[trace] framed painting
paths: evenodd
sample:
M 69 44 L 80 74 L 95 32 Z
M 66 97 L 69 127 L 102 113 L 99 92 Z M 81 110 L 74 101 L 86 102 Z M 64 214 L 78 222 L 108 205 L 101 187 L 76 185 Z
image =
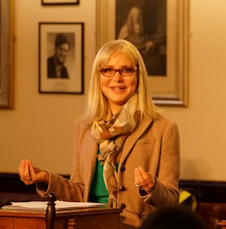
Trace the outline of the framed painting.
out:
M 109 1 L 101 0 L 97 0 L 97 49 L 99 49 L 102 45 L 108 41 L 116 39 L 124 39 L 129 41 L 135 45 L 143 58 L 148 74 L 149 80 L 152 90 L 151 92 L 154 103 L 162 105 L 169 105 L 188 106 L 188 61 L 189 27 L 189 0 L 129 0 L 115 0 Z
M 79 0 L 42 0 L 42 5 L 68 5 L 79 4 Z
M 83 94 L 83 71 L 84 65 L 83 61 L 84 53 L 84 23 L 56 23 L 40 22 L 39 25 L 39 93 L 54 93 L 77 94 Z
M 0 108 L 12 108 L 13 104 L 13 93 L 12 89 L 13 73 L 13 18 L 13 0 L 0 0 Z

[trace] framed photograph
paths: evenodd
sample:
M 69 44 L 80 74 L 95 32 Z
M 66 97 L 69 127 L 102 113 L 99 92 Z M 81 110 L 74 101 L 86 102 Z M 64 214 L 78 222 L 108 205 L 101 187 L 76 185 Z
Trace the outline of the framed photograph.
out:
M 115 0 L 109 1 L 101 0 L 97 0 L 97 50 L 105 43 L 111 40 L 118 39 L 124 39 L 129 41 L 135 45 L 140 52 L 146 66 L 152 91 L 152 97 L 155 104 L 166 105 L 188 106 L 188 52 L 189 30 L 189 0 L 129 0 Z
M 39 93 L 56 93 L 79 94 L 83 94 L 83 67 L 84 46 L 83 42 L 84 36 L 84 23 L 56 23 L 40 22 L 39 25 Z
M 42 0 L 42 5 L 66 5 L 79 4 L 79 0 Z
M 13 102 L 12 82 L 13 80 L 13 0 L 7 0 L 9 1 L 1 0 L 0 1 L 0 108 L 12 108 Z

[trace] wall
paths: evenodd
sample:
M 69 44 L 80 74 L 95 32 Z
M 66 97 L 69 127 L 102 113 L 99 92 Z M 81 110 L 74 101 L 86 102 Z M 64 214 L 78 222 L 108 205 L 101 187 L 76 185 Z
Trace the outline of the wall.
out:
M 19 164 L 22 158 L 28 158 L 33 161 L 34 165 L 56 172 L 66 174 L 70 173 L 71 167 L 71 160 L 73 152 L 74 136 L 74 122 L 82 113 L 85 100 L 85 95 L 38 94 L 38 53 L 39 52 L 38 41 L 39 32 L 38 27 L 39 22 L 85 22 L 85 34 L 84 45 L 85 49 L 84 58 L 84 64 L 85 94 L 87 91 L 89 77 L 93 60 L 95 53 L 95 1 L 83 0 L 79 5 L 69 6 L 41 6 L 41 0 L 25 0 L 21 1 L 15 0 L 15 73 L 14 84 L 15 98 L 13 110 L 0 110 L 0 145 L 1 161 L 0 172 L 17 172 Z
M 182 158 L 181 175 L 182 179 L 225 180 L 225 157 L 226 147 L 225 143 L 226 139 L 226 93 L 225 86 L 226 80 L 225 76 L 226 68 L 225 62 L 226 56 L 225 42 L 226 38 L 226 17 L 225 13 L 226 7 L 226 2 L 222 0 L 215 1 L 211 0 L 206 1 L 202 0 L 197 1 L 193 0 L 190 3 L 190 30 L 191 34 L 190 45 L 190 64 L 189 87 L 189 106 L 187 109 L 171 108 L 165 109 L 165 114 L 169 117 L 177 121 L 180 129 L 181 137 L 181 154 Z
M 25 0 L 21 1 L 15 0 L 15 70 L 14 87 L 15 95 L 14 110 L 0 110 L 0 147 L 1 161 L 0 172 L 17 172 L 18 166 L 22 158 L 28 158 L 32 160 L 34 165 L 56 173 L 66 174 L 70 173 L 74 139 L 74 121 L 81 115 L 86 95 L 92 63 L 95 55 L 95 1 L 81 0 L 79 6 L 42 6 L 40 0 Z M 225 48 L 226 32 L 226 0 L 215 0 L 190 0 L 190 33 L 189 104 L 188 108 L 176 107 L 163 107 L 165 115 L 178 123 L 181 137 L 181 179 L 189 179 L 216 180 L 221 181 L 225 180 L 224 168 L 226 147 L 226 92 L 225 88 L 226 80 L 225 74 L 226 70 L 226 52 Z M 85 56 L 84 60 L 85 72 L 85 95 L 38 94 L 38 23 L 42 22 L 85 22 Z

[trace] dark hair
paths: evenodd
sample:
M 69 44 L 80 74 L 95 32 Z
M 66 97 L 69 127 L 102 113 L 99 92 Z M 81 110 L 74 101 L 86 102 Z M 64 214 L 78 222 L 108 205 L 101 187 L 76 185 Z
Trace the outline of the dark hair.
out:
M 66 36 L 65 35 L 60 33 L 59 35 L 58 33 L 55 39 L 55 47 L 59 46 L 66 43 L 69 45 L 69 42 Z
M 192 229 L 205 229 L 207 228 L 202 218 L 194 212 L 193 212 L 189 209 L 188 208 L 175 206 L 176 207 L 167 207 L 159 209 L 150 214 L 140 227 L 140 229 Z

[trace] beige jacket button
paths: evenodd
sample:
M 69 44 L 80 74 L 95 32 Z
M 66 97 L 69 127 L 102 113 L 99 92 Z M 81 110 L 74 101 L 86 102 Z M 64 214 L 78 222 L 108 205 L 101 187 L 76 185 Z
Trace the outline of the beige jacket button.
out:
M 120 188 L 120 191 L 125 191 L 126 189 L 126 187 L 124 186 L 120 186 L 119 190 Z
M 120 172 L 124 172 L 126 168 L 125 167 L 124 163 L 123 165 L 122 165 L 120 170 L 122 171 Z
M 120 203 L 120 208 L 123 209 L 127 208 L 126 207 L 126 206 L 123 202 L 121 205 Z

